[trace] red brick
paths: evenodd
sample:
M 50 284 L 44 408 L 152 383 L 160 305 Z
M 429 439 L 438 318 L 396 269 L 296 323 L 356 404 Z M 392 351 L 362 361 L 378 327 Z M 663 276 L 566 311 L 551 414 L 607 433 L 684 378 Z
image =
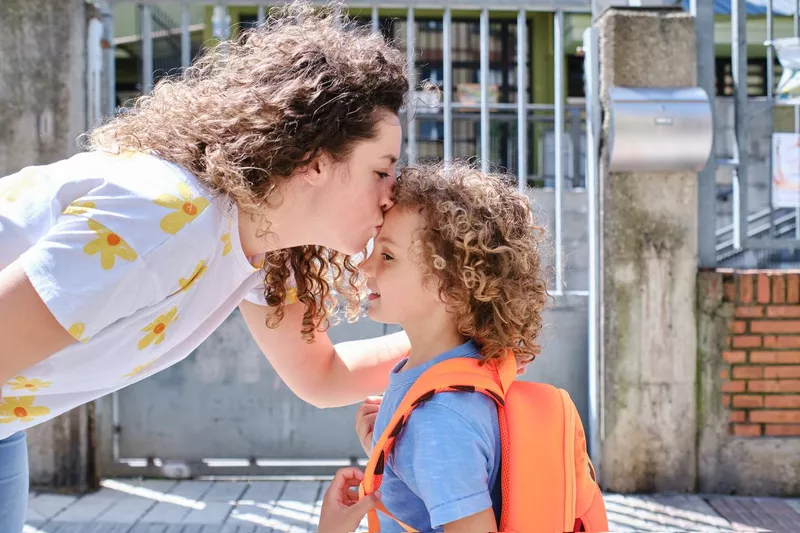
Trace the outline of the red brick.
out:
M 746 332 L 747 328 L 747 323 L 744 321 L 733 321 L 729 323 L 729 332 L 733 334 L 742 334 Z
M 733 434 L 737 436 L 746 437 L 756 437 L 761 436 L 761 426 L 758 424 L 734 424 L 733 427 Z
M 763 368 L 755 366 L 738 366 L 733 368 L 733 375 L 734 379 L 760 379 L 764 377 L 764 372 Z
M 800 333 L 800 321 L 796 320 L 754 320 L 750 325 L 751 332 L 758 333 Z
M 764 338 L 764 347 L 769 348 L 800 348 L 800 336 L 774 336 L 766 335 Z M 734 337 L 734 344 L 736 342 Z
M 794 365 L 790 366 L 777 366 L 764 368 L 764 377 L 768 379 L 787 379 L 800 378 L 800 365 Z
M 800 305 L 787 305 L 783 306 L 779 305 L 767 306 L 767 316 L 771 318 L 796 318 L 800 317 Z
M 758 408 L 763 407 L 764 400 L 764 396 L 748 395 L 734 395 L 732 398 L 732 403 L 733 407 L 740 408 Z
M 732 346 L 735 348 L 754 348 L 761 347 L 762 343 L 762 337 L 753 335 L 739 335 L 733 337 L 732 342 Z M 800 343 L 800 337 L 797 337 L 798 342 Z
M 770 276 L 762 273 L 758 275 L 757 297 L 758 303 L 770 303 L 771 296 L 770 287 Z
M 775 364 L 791 364 L 793 363 L 800 364 L 800 352 L 795 351 L 779 352 L 764 352 L 756 351 L 750 353 L 750 359 L 752 363 Z M 723 352 L 723 355 L 729 352 Z M 741 352 L 732 352 L 736 354 Z
M 736 308 L 735 313 L 736 317 L 743 318 L 759 318 L 764 316 L 764 308 L 761 306 L 741 306 Z M 796 315 L 800 317 L 800 314 Z
M 790 392 L 800 392 L 800 380 L 751 380 L 747 382 L 747 388 L 748 392 L 769 392 L 773 393 Z M 723 384 L 723 392 L 738 392 L 736 391 L 728 391 L 724 389 L 725 384 Z M 733 381 L 728 383 L 741 383 L 739 382 Z
M 800 410 L 784 410 L 780 411 L 776 410 L 771 411 L 765 410 L 752 410 L 750 413 L 750 421 L 757 423 L 800 423 Z
M 775 275 L 772 280 L 772 303 L 783 304 L 786 300 L 786 279 L 784 275 Z
M 731 411 L 729 414 L 729 421 L 736 423 L 742 423 L 746 421 L 746 411 Z
M 745 274 L 740 276 L 739 281 L 739 301 L 743 303 L 749 303 L 753 301 L 754 288 L 753 287 L 753 276 L 751 275 Z
M 722 397 L 722 404 L 724 408 L 726 408 L 730 407 L 731 401 L 731 396 L 727 394 L 723 394 Z
M 788 274 L 787 277 L 787 303 L 800 303 L 800 275 L 796 274 Z
M 765 434 L 768 436 L 800 436 L 800 425 L 773 425 L 771 424 L 766 426 L 766 430 Z
M 767 395 L 765 398 L 765 407 L 770 408 L 795 408 L 800 409 L 800 395 Z
M 742 363 L 746 362 L 746 352 L 740 351 L 726 351 L 722 353 L 723 360 L 731 364 Z
M 745 392 L 745 381 L 729 381 L 724 383 L 723 383 L 721 388 L 722 392 L 730 393 Z

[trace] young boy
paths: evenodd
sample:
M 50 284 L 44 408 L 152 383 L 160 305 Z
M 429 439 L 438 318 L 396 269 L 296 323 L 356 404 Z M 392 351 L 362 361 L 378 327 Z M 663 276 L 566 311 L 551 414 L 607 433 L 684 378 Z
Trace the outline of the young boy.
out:
M 387 214 L 371 255 L 360 267 L 369 287 L 369 316 L 375 321 L 402 325 L 411 342 L 410 355 L 393 369 L 383 400 L 368 399 L 357 415 L 357 430 L 367 453 L 384 430 L 406 392 L 426 369 L 449 358 L 470 357 L 486 362 L 500 360 L 510 351 L 520 364 L 526 364 L 540 352 L 536 341 L 547 296 L 538 253 L 542 232 L 533 222 L 527 198 L 501 177 L 484 174 L 468 166 L 453 164 L 447 170 L 437 165 L 404 170 L 395 188 L 395 206 Z M 496 406 L 489 397 L 465 392 L 440 392 L 412 413 L 386 463 L 381 488 L 382 502 L 395 517 L 421 532 L 497 531 L 500 505 L 500 438 Z M 382 533 L 402 531 L 393 520 L 380 514 Z M 374 416 L 374 434 L 369 428 Z

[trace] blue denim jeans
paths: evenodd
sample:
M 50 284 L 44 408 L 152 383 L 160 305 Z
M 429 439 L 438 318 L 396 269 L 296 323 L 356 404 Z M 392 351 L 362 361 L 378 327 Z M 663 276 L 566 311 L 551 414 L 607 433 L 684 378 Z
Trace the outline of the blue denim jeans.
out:
M 7 533 L 22 533 L 26 518 L 29 486 L 29 471 L 26 436 L 24 432 L 20 432 L 0 441 L 0 532 Z

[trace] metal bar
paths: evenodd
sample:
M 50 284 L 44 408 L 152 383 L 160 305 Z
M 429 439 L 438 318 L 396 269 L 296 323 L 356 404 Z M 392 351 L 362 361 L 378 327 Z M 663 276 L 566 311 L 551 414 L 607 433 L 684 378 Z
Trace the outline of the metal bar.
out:
M 748 210 L 748 167 L 749 163 L 748 144 L 748 134 L 746 122 L 748 101 L 747 64 L 747 42 L 746 37 L 747 23 L 746 0 L 732 0 L 732 66 L 734 97 L 735 151 L 739 164 L 735 170 L 734 189 L 734 216 L 736 227 L 734 234 L 734 241 L 738 250 L 746 241 L 748 225 L 747 220 Z
M 480 149 L 481 167 L 483 172 L 488 173 L 490 166 L 490 121 L 488 103 L 489 61 L 489 13 L 487 8 L 483 8 L 481 12 L 480 21 L 480 101 L 481 105 L 480 124 Z
M 153 87 L 153 50 L 152 27 L 152 20 L 151 9 L 149 5 L 142 5 L 140 13 L 141 18 L 142 38 L 142 90 L 143 94 L 149 94 Z
M 453 104 L 452 100 L 453 92 L 452 69 L 452 12 L 450 7 L 446 7 L 444 11 L 443 20 L 443 86 L 444 98 L 443 105 L 444 123 L 443 127 L 444 131 L 444 160 L 446 166 L 453 160 Z
M 795 7 L 793 15 L 793 34 L 796 39 L 800 34 L 800 0 L 795 0 Z M 794 109 L 794 130 L 796 134 L 800 134 L 800 105 L 795 104 Z M 800 206 L 796 207 L 795 237 L 800 240 Z M 770 149 L 770 155 L 772 152 L 770 147 Z
M 117 108 L 116 87 L 116 57 L 115 53 L 116 49 L 114 44 L 115 30 L 114 11 L 113 7 L 106 5 L 104 16 L 104 26 L 105 38 L 108 45 L 105 52 L 106 84 L 107 82 L 106 96 L 107 100 L 106 109 L 104 114 L 109 115 L 115 114 Z
M 528 124 L 526 107 L 527 99 L 527 16 L 525 8 L 518 11 L 517 20 L 517 120 L 518 130 L 517 134 L 518 148 L 518 186 L 520 191 L 524 191 L 527 185 L 527 157 L 528 153 L 527 146 L 527 128 Z
M 563 162 L 564 112 L 564 47 L 563 43 L 564 19 L 563 12 L 559 9 L 555 11 L 554 22 L 554 91 L 555 107 L 554 114 L 555 126 L 554 130 L 555 138 L 554 148 L 555 154 L 555 265 L 556 272 L 555 277 L 556 289 L 561 290 L 563 282 L 562 215 L 562 204 L 564 173 Z
M 263 22 L 265 20 L 266 16 L 266 8 L 265 4 L 261 3 L 259 3 L 257 7 L 257 21 L 259 24 Z
M 712 139 L 712 151 L 704 169 L 698 173 L 697 207 L 698 211 L 698 240 L 697 245 L 699 267 L 714 268 L 718 262 L 715 250 L 716 242 L 714 231 L 716 224 L 716 176 L 717 162 Z M 691 13 L 695 18 L 695 31 L 697 47 L 697 72 L 698 86 L 705 90 L 711 102 L 712 124 L 715 120 L 715 111 L 716 89 L 715 85 L 714 14 L 714 3 L 707 0 L 691 0 Z
M 600 314 L 599 310 L 600 294 L 599 272 L 600 258 L 600 238 L 598 228 L 599 198 L 599 148 L 600 114 L 598 42 L 598 33 L 596 28 L 590 26 L 583 35 L 586 106 L 586 166 L 587 230 L 589 246 L 588 291 L 588 352 L 587 356 L 589 407 L 589 453 L 598 471 L 602 475 L 600 439 L 602 432 L 602 377 L 603 367 L 599 342 L 600 336 Z
M 415 114 L 416 103 L 415 99 L 416 87 L 415 46 L 416 28 L 414 7 L 409 7 L 407 12 L 406 31 L 406 44 L 409 90 L 411 101 L 409 108 L 410 112 L 407 118 L 407 163 L 411 165 L 416 163 L 417 155 L 416 123 Z
M 181 19 L 181 66 L 184 71 L 191 65 L 191 42 L 189 29 L 190 21 L 190 13 L 188 4 L 184 3 L 182 6 Z
M 767 0 L 767 10 L 766 20 L 767 28 L 767 37 L 769 44 L 766 49 L 767 61 L 766 69 L 767 79 L 767 98 L 770 108 L 770 113 L 772 114 L 773 105 L 774 79 L 774 63 L 772 42 L 774 38 L 773 21 L 774 21 L 773 0 Z M 772 164 L 773 166 L 772 150 L 771 145 L 768 151 L 769 186 L 769 219 L 770 229 L 769 233 L 770 237 L 775 237 L 774 232 L 775 226 L 774 222 L 773 195 Z M 771 140 L 772 134 L 769 135 Z
M 380 27 L 379 10 L 377 6 L 373 6 L 371 10 L 371 24 L 372 32 L 376 33 L 380 32 Z

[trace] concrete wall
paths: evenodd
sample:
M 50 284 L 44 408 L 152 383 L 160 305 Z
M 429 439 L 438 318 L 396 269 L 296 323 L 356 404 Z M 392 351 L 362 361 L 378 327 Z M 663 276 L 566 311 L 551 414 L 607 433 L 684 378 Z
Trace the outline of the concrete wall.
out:
M 8 175 L 26 166 L 50 163 L 77 153 L 76 137 L 85 129 L 86 92 L 85 87 L 85 37 L 86 15 L 83 0 L 1 0 L 0 5 L 0 176 Z M 32 485 L 83 488 L 91 484 L 90 407 L 83 407 L 28 431 Z
M 603 365 L 601 482 L 610 491 L 692 491 L 695 483 L 695 401 L 696 331 L 694 315 L 696 260 L 697 211 L 696 207 L 697 177 L 695 173 L 610 173 L 607 167 L 607 143 L 603 143 L 600 172 L 601 298 L 601 357 Z M 606 109 L 609 86 L 647 87 L 678 87 L 696 85 L 695 35 L 692 18 L 688 14 L 652 11 L 610 10 L 597 20 L 600 37 L 600 92 Z M 608 122 L 601 137 L 608 139 Z
M 700 272 L 698 279 L 698 490 L 705 492 L 791 496 L 800 494 L 800 354 L 797 349 L 800 344 L 800 276 L 795 272 L 724 272 Z
M 8 175 L 27 165 L 49 163 L 77 153 L 75 139 L 85 128 L 85 11 L 83 0 L 3 0 L 0 4 L 0 125 L 0 176 Z

